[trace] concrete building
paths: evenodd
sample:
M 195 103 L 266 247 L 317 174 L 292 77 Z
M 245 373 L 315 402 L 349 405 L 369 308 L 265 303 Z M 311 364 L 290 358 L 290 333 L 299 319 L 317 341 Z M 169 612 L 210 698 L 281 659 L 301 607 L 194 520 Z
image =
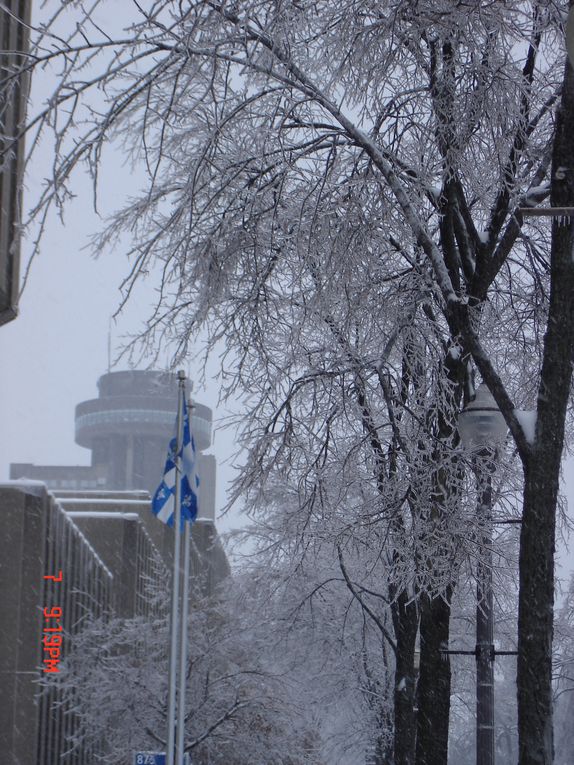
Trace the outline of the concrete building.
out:
M 74 730 L 74 715 L 55 687 L 41 692 L 39 681 L 44 674 L 57 672 L 59 658 L 65 654 L 69 639 L 89 616 L 97 617 L 112 611 L 114 576 L 78 528 L 40 483 L 0 486 L 0 601 L 3 616 L 0 622 L 0 670 L 2 686 L 0 697 L 0 750 L 3 762 L 9 765 L 55 765 L 68 746 L 67 739 Z M 79 750 L 69 762 L 75 765 L 92 763 L 94 752 Z
M 63 510 L 90 542 L 98 555 L 115 576 L 114 607 L 116 613 L 127 617 L 149 613 L 147 583 L 160 580 L 165 582 L 170 574 L 173 561 L 173 530 L 160 522 L 151 513 L 149 495 L 145 492 L 91 492 L 55 491 L 54 495 Z M 209 595 L 230 573 L 229 563 L 212 519 L 201 517 L 193 524 L 190 567 L 191 576 L 202 595 Z
M 21 220 L 21 195 L 24 143 L 21 131 L 25 116 L 29 77 L 21 71 L 23 60 L 21 53 L 28 50 L 31 0 L 4 0 L 0 6 L 0 218 L 0 325 L 10 321 L 17 316 L 19 281 L 20 240 L 18 224 Z
M 92 465 L 97 474 L 105 476 L 105 489 L 145 489 L 152 494 L 158 484 L 157 467 L 163 465 L 168 441 L 173 431 L 177 404 L 177 381 L 174 375 L 159 372 L 132 370 L 105 374 L 98 381 L 99 398 L 82 402 L 76 407 L 75 422 L 76 442 L 92 451 Z M 191 423 L 197 450 L 202 451 L 210 446 L 212 413 L 209 408 L 194 401 Z
M 79 746 L 70 752 L 69 741 L 76 724 L 73 710 L 68 709 L 56 686 L 39 693 L 38 679 L 55 656 L 65 655 L 67 643 L 88 617 L 109 614 L 126 617 L 155 613 L 154 586 L 169 579 L 173 550 L 173 530 L 160 523 L 151 513 L 149 492 L 161 479 L 167 446 L 174 424 L 177 386 L 173 377 L 153 372 L 118 372 L 105 375 L 99 380 L 99 398 L 79 404 L 76 410 L 76 440 L 92 451 L 91 466 L 35 466 L 27 463 L 10 466 L 13 481 L 0 487 L 0 602 L 4 616 L 0 623 L 0 665 L 5 691 L 0 697 L 0 752 L 6 765 L 89 765 L 99 753 Z M 229 565 L 215 527 L 215 459 L 200 452 L 201 513 L 192 530 L 191 576 L 202 595 L 213 593 L 217 585 L 229 575 Z M 198 404 L 191 420 L 198 450 L 207 449 L 211 442 L 211 410 Z M 51 645 L 61 634 L 61 645 Z M 58 623 L 62 632 L 53 631 Z

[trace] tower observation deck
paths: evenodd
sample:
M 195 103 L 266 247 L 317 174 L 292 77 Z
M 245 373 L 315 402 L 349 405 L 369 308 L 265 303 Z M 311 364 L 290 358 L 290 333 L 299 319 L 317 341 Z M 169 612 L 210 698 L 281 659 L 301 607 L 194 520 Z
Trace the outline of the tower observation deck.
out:
M 177 380 L 175 375 L 156 371 L 132 370 L 107 373 L 98 380 L 98 398 L 78 403 L 75 414 L 75 439 L 78 444 L 92 451 L 91 463 L 96 473 L 106 475 L 106 489 L 146 489 L 152 494 L 159 482 L 158 466 L 162 466 L 165 460 L 169 435 L 173 432 L 177 407 Z M 211 445 L 212 412 L 207 406 L 193 403 L 191 425 L 197 450 L 202 451 Z
M 43 481 L 51 491 L 124 491 L 145 490 L 152 496 L 161 481 L 170 437 L 174 434 L 177 406 L 178 381 L 175 374 L 148 370 L 111 371 L 98 379 L 98 397 L 78 404 L 75 411 L 75 439 L 77 444 L 92 451 L 90 465 L 70 466 L 36 465 L 25 463 L 11 463 L 9 476 L 13 479 L 24 478 Z M 203 452 L 211 445 L 212 412 L 209 407 L 193 402 L 191 425 L 198 454 L 198 469 L 201 485 L 200 517 L 215 520 L 215 497 L 216 465 L 215 456 Z

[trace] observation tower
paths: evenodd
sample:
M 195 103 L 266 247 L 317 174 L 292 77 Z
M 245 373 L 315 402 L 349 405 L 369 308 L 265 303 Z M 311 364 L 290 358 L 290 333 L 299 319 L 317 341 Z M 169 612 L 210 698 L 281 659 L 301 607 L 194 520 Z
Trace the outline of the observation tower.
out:
M 170 435 L 174 430 L 177 407 L 177 380 L 175 375 L 157 371 L 131 370 L 106 373 L 98 381 L 98 398 L 78 403 L 75 412 L 75 439 L 78 444 L 91 450 L 91 464 L 95 474 L 105 476 L 105 488 L 112 490 L 131 490 L 144 489 L 153 494 L 160 480 Z M 197 451 L 200 452 L 211 445 L 212 412 L 210 408 L 194 402 L 191 423 Z

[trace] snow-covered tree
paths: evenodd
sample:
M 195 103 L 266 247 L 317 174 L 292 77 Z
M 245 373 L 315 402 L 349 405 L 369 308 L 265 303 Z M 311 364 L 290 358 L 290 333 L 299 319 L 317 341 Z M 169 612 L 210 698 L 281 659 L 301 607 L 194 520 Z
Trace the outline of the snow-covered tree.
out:
M 449 639 L 450 604 L 473 525 L 461 492 L 466 465 L 457 452 L 456 415 L 471 392 L 472 363 L 491 390 L 508 423 L 524 469 L 524 520 L 521 540 L 518 687 L 520 765 L 550 763 L 552 756 L 551 666 L 554 533 L 559 470 L 574 343 L 571 225 L 526 222 L 521 210 L 550 197 L 553 205 L 573 204 L 572 160 L 566 125 L 574 118 L 574 72 L 564 67 L 563 30 L 565 3 L 537 0 L 480 3 L 451 0 L 236 1 L 202 0 L 134 3 L 134 25 L 120 34 L 100 13 L 106 3 L 96 1 L 87 11 L 81 3 L 59 4 L 53 23 L 37 31 L 36 46 L 23 68 L 58 67 L 57 89 L 29 121 L 30 146 L 46 145 L 48 131 L 53 137 L 53 174 L 31 213 L 41 228 L 46 209 L 64 204 L 74 170 L 84 162 L 95 177 L 108 140 L 121 140 L 131 160 L 145 164 L 149 183 L 145 193 L 118 213 L 95 245 L 104 250 L 128 230 L 134 239 L 126 292 L 149 271 L 159 267 L 161 284 L 157 308 L 143 333 L 144 346 L 170 340 L 177 360 L 188 353 L 199 331 L 207 331 L 211 345 L 226 340 L 226 390 L 248 393 L 253 404 L 244 433 L 250 457 L 239 488 L 256 494 L 260 508 L 270 482 L 284 480 L 297 487 L 307 529 L 328 518 L 328 532 L 343 550 L 359 529 L 374 529 L 368 548 L 389 560 L 389 572 L 378 593 L 388 598 L 396 644 L 394 740 L 396 763 L 445 763 L 451 671 L 440 650 Z M 416 754 L 412 702 L 414 640 L 419 628 L 421 644 Z M 515 406 L 533 408 L 537 396 L 536 432 L 525 431 Z M 62 21 L 67 12 L 80 14 L 70 33 Z
M 314 721 L 306 717 L 296 694 L 296 677 L 285 665 L 265 629 L 267 614 L 256 609 L 231 581 L 224 597 L 195 601 L 190 617 L 185 746 L 195 762 L 267 763 L 271 765 L 298 765 L 321 762 Z M 134 751 L 165 750 L 166 740 L 168 619 L 163 616 L 127 619 L 114 618 L 94 620 L 71 639 L 70 648 L 60 674 L 49 681 L 58 685 L 63 699 L 73 711 L 80 725 L 69 744 L 71 750 L 101 750 L 104 763 L 128 761 Z

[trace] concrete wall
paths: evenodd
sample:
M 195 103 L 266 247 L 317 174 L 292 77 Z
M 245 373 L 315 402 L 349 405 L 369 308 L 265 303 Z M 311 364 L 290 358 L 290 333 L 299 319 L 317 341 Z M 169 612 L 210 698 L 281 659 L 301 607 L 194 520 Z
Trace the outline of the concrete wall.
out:
M 29 765 L 35 762 L 38 730 L 38 710 L 36 681 L 41 657 L 41 614 L 39 608 L 43 598 L 47 496 L 43 486 L 17 488 L 0 488 L 0 601 L 2 612 L 0 620 L 0 674 L 2 689 L 0 696 L 0 750 L 7 765 Z
M 39 681 L 48 677 L 44 660 L 48 657 L 43 640 L 52 640 L 52 634 L 45 631 L 48 626 L 61 628 L 61 657 L 65 656 L 69 637 L 79 630 L 88 615 L 101 616 L 111 609 L 112 575 L 85 537 L 41 484 L 0 484 L 0 675 L 2 686 L 0 697 L 0 760 L 7 765 L 56 765 L 60 754 L 69 747 L 68 735 L 73 734 L 76 723 L 73 713 L 67 707 L 57 687 L 41 688 Z M 70 765 L 85 765 L 92 760 L 91 754 L 80 748 L 69 761 Z M 51 615 L 54 607 L 61 609 L 57 618 L 46 619 L 44 609 Z M 61 571 L 61 582 L 46 580 L 46 576 L 58 577 Z

